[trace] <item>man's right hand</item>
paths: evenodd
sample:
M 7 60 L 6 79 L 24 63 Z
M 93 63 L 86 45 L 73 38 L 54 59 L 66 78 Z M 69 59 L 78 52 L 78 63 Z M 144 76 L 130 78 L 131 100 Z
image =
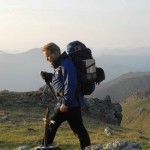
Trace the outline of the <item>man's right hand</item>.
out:
M 41 76 L 45 81 L 45 79 L 48 73 L 43 71 L 42 70 L 40 74 Z
M 52 80 L 53 73 L 52 75 L 52 73 L 48 73 L 43 71 L 42 70 L 40 74 L 42 78 L 43 79 L 44 79 L 46 83 L 50 83 Z

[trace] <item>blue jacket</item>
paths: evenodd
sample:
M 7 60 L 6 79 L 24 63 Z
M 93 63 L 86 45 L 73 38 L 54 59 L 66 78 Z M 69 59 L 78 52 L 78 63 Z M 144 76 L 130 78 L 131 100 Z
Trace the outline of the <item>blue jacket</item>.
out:
M 63 91 L 64 94 L 62 98 L 61 96 L 60 102 L 64 104 L 70 108 L 76 107 L 80 107 L 84 106 L 84 96 L 80 94 L 76 91 L 77 89 L 77 77 L 76 68 L 74 64 L 71 59 L 70 59 L 66 53 L 65 51 L 64 53 L 62 53 L 60 57 L 61 59 L 61 60 L 59 59 L 56 61 L 54 65 L 56 65 L 54 71 L 54 73 L 52 77 L 52 84 L 55 92 L 58 93 L 62 91 Z M 62 59 L 63 58 L 65 59 Z

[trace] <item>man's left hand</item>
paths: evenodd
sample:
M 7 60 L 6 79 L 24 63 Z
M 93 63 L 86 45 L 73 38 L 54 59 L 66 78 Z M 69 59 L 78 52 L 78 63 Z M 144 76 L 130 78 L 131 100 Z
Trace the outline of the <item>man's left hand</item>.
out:
M 68 111 L 67 108 L 69 108 L 65 105 L 63 103 L 60 107 L 60 111 L 63 112 L 67 112 Z

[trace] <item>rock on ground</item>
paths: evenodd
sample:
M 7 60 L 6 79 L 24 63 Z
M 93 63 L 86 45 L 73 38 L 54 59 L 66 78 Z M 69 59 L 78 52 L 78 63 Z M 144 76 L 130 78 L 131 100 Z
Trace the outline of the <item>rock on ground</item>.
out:
M 26 145 L 22 146 L 21 146 L 15 149 L 12 150 L 29 150 L 28 146 Z
M 3 115 L 4 116 L 0 116 L 0 121 L 4 121 L 8 119 L 8 117 Z
M 23 145 L 25 146 L 21 146 L 15 149 L 12 150 L 28 150 L 30 149 L 28 147 L 28 145 Z M 52 146 L 54 147 L 48 147 L 52 149 L 50 150 L 62 150 L 58 147 Z M 40 148 L 40 149 L 39 149 L 39 147 L 39 146 L 37 146 L 29 150 L 38 150 L 42 149 L 41 148 L 42 148 L 41 146 Z M 46 148 L 44 149 L 46 150 Z
M 49 149 L 54 150 L 61 150 L 59 147 L 55 146 L 49 146 Z M 29 150 L 40 150 L 44 147 L 38 146 L 36 147 L 35 147 Z M 45 150 L 47 149 L 45 148 L 44 148 Z
M 52 93 L 48 86 L 49 85 L 46 85 L 42 87 L 38 90 L 42 93 L 40 97 L 41 101 L 40 103 L 44 105 L 44 104 L 48 105 L 47 104 L 51 103 L 51 105 L 55 105 L 56 102 L 55 101 L 52 95 Z
M 120 104 L 118 103 L 113 103 L 111 102 L 111 98 L 110 96 L 106 96 L 104 100 L 100 100 L 97 98 L 87 98 L 85 101 L 86 106 L 84 110 L 84 112 L 88 114 L 90 116 L 96 119 L 98 119 L 105 122 L 109 124 L 120 125 L 120 124 L 122 120 L 122 116 L 121 111 L 122 113 L 122 108 Z
M 124 141 L 122 140 L 123 141 L 118 141 L 105 144 L 100 144 L 88 146 L 88 147 L 84 149 L 87 150 L 142 150 L 141 145 L 137 143 Z
M 93 118 L 103 121 L 109 124 L 120 125 L 122 120 L 122 116 L 121 111 L 122 113 L 122 108 L 120 104 L 118 103 L 112 103 L 111 101 L 111 97 L 109 96 L 107 96 L 103 99 L 105 100 L 100 100 L 97 98 L 86 98 L 85 101 L 85 108 L 83 109 L 83 113 L 87 114 L 87 115 L 92 117 Z M 43 104 L 50 103 L 55 106 L 55 102 L 52 97 L 51 91 L 50 91 L 48 86 L 45 86 L 41 88 L 40 87 L 39 91 L 42 91 L 41 99 L 41 103 Z
M 106 127 L 104 131 L 105 135 L 109 136 L 113 135 L 113 131 L 110 127 Z

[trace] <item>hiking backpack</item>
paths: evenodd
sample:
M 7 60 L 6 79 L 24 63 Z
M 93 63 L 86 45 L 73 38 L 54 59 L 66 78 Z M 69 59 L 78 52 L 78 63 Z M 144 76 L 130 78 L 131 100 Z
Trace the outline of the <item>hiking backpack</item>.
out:
M 88 48 L 82 43 L 78 41 L 76 41 L 69 43 L 67 46 L 67 51 L 69 56 L 70 56 L 76 67 L 77 72 L 78 88 L 80 92 L 84 95 L 88 95 L 92 94 L 95 89 L 95 84 L 100 84 L 104 79 L 105 81 L 105 74 L 103 69 L 101 68 L 97 68 L 95 63 L 95 59 L 93 59 L 91 50 Z

